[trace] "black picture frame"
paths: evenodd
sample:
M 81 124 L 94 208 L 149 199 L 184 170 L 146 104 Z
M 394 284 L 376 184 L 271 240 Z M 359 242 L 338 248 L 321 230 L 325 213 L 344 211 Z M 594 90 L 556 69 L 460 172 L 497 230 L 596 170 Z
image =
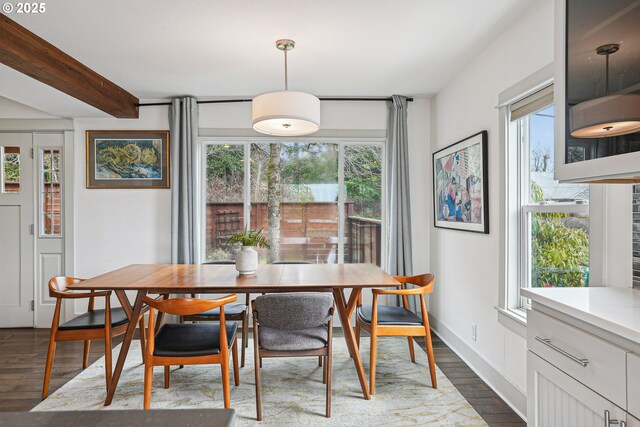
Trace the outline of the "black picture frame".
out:
M 488 151 L 488 132 L 483 130 L 437 151 L 433 153 L 433 183 L 434 227 L 489 234 Z

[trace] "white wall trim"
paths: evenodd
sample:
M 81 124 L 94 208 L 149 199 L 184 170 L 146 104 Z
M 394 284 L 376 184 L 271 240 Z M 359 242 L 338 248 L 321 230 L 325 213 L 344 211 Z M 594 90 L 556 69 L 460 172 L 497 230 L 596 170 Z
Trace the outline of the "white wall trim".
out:
M 446 344 L 509 406 L 526 422 L 527 406 L 527 399 L 526 394 L 518 389 L 515 385 L 499 372 L 488 362 L 481 356 L 465 343 L 454 333 L 447 327 L 440 322 L 434 316 L 430 315 L 430 322 L 432 330 Z
M 75 156 L 74 135 L 74 131 L 64 131 L 63 161 L 64 197 L 63 202 L 64 208 L 64 224 L 63 228 L 64 232 L 64 274 L 67 276 L 75 277 L 75 266 L 74 262 L 75 258 L 74 250 L 75 244 L 74 236 L 75 212 Z M 64 320 L 68 320 L 74 317 L 74 304 L 65 304 L 63 312 Z

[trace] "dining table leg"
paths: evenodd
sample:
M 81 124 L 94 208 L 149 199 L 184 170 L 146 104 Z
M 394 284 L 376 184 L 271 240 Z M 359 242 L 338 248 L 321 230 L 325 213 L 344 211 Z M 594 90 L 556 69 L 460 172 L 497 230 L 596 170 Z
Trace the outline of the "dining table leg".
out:
M 334 288 L 333 292 L 337 310 L 339 315 L 345 339 L 349 352 L 353 359 L 364 397 L 367 401 L 371 398 L 358 346 L 356 342 L 355 336 L 351 320 L 354 305 L 348 304 L 341 288 Z M 357 288 L 353 288 L 350 301 L 356 299 L 361 293 L 363 289 Z
M 143 306 L 143 298 L 147 292 L 143 290 L 138 290 L 132 310 L 128 298 L 119 298 L 125 312 L 130 313 L 128 326 L 124 336 L 118 358 L 107 393 L 104 406 L 109 406 L 112 402 L 128 353 L 134 334 Z M 123 307 L 128 303 L 128 309 Z

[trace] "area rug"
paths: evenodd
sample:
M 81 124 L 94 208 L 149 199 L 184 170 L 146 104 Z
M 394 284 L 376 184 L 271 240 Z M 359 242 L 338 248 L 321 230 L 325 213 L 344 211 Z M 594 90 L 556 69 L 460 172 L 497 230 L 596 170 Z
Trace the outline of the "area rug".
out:
M 263 411 L 263 422 L 256 422 L 255 385 L 251 340 L 247 350 L 245 367 L 240 369 L 240 386 L 231 385 L 231 407 L 237 410 L 236 425 L 301 426 L 486 426 L 483 420 L 437 367 L 438 390 L 431 389 L 426 354 L 419 346 L 415 346 L 417 363 L 411 363 L 406 338 L 384 337 L 378 340 L 378 357 L 375 395 L 368 401 L 363 399 L 353 363 L 349 356 L 344 339 L 337 336 L 334 340 L 334 358 L 331 418 L 325 418 L 325 387 L 322 381 L 322 368 L 318 366 L 317 357 L 264 359 L 261 372 Z M 105 407 L 104 358 L 97 361 L 34 408 L 33 411 L 125 409 L 141 409 L 143 405 L 143 369 L 138 341 L 133 341 L 112 405 Z M 151 404 L 151 408 L 223 408 L 220 366 L 200 365 L 171 369 L 171 388 L 163 389 L 163 368 L 155 368 Z M 369 341 L 363 336 L 361 349 L 365 372 L 369 372 Z M 115 360 L 120 348 L 116 348 L 113 355 Z

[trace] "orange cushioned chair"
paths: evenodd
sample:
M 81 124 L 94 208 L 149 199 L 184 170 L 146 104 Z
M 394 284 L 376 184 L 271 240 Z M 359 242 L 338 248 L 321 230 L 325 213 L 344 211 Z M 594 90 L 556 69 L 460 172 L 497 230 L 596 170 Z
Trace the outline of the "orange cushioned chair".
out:
M 235 293 L 224 297 L 212 300 L 189 298 L 178 298 L 158 300 L 148 297 L 144 297 L 144 302 L 150 306 L 149 317 L 148 339 L 145 357 L 144 392 L 144 409 L 150 408 L 153 373 L 153 366 L 164 366 L 164 387 L 169 389 L 170 365 L 220 364 L 225 408 L 230 408 L 229 371 L 229 349 L 232 349 L 235 386 L 239 385 L 238 357 L 236 336 L 238 327 L 238 322 L 226 322 L 224 304 L 233 303 L 237 298 Z M 162 313 L 180 316 L 189 316 L 219 308 L 219 323 L 193 323 L 163 324 L 156 332 L 154 318 L 154 309 Z
M 358 305 L 356 316 L 356 337 L 359 346 L 360 330 L 363 329 L 371 334 L 370 354 L 370 394 L 374 395 L 377 351 L 376 345 L 378 336 L 407 336 L 411 359 L 415 364 L 415 356 L 412 337 L 421 336 L 425 337 L 432 387 L 437 388 L 436 374 L 430 328 L 424 295 L 433 291 L 434 277 L 431 273 L 411 277 L 401 276 L 394 277 L 401 283 L 401 289 L 373 289 L 373 305 Z M 402 295 L 403 307 L 384 305 L 378 305 L 378 295 Z M 410 311 L 408 305 L 408 295 L 419 295 L 421 307 L 421 316 Z M 407 283 L 418 287 L 407 288 Z
M 111 291 L 97 291 L 77 292 L 69 290 L 67 286 L 83 281 L 84 279 L 68 277 L 54 277 L 48 282 L 50 296 L 56 298 L 56 304 L 51 329 L 45 369 L 42 399 L 47 398 L 56 345 L 57 341 L 84 341 L 83 369 L 87 368 L 91 340 L 100 339 L 105 339 L 105 358 L 106 380 L 107 390 L 111 380 L 112 370 L 112 354 L 111 343 L 113 337 L 123 334 L 127 329 L 129 322 L 126 312 L 121 308 L 111 309 L 110 304 Z M 87 312 L 63 324 L 59 324 L 63 299 L 89 298 Z M 144 317 L 139 317 L 141 349 L 144 356 Z M 94 309 L 94 301 L 95 297 L 105 297 L 105 309 Z

